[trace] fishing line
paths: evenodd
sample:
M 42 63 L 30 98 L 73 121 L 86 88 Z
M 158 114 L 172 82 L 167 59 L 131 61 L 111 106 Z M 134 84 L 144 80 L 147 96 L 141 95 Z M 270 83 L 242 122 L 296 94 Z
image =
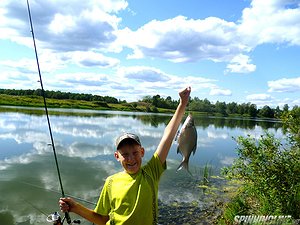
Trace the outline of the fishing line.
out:
M 36 187 L 35 188 L 47 191 L 59 194 L 60 192 L 55 190 L 46 188 L 30 183 L 23 181 L 16 181 L 19 183 L 27 185 L 32 187 Z M 95 205 L 98 205 L 94 202 L 89 201 L 85 199 L 78 197 L 65 193 L 66 198 L 67 197 L 71 197 L 72 198 L 80 201 L 83 202 L 93 205 L 97 206 Z
M 31 14 L 29 3 L 29 0 L 27 0 L 27 6 L 29 19 L 30 23 L 31 31 L 34 47 L 35 55 L 37 66 L 38 68 L 39 80 L 41 87 L 41 91 L 44 103 L 45 112 L 46 114 L 49 132 L 51 140 L 51 143 L 53 151 L 56 167 L 59 181 L 62 197 L 66 197 L 65 196 L 63 187 L 57 158 L 56 151 L 54 143 L 49 116 L 47 106 L 45 95 L 40 68 L 39 63 L 36 45 L 34 32 Z M 67 221 L 68 224 L 71 224 L 71 220 L 68 212 L 65 212 L 65 217 Z
M 32 203 L 25 199 L 23 199 L 23 201 L 38 211 L 46 216 L 48 216 L 46 213 L 39 208 L 37 207 Z

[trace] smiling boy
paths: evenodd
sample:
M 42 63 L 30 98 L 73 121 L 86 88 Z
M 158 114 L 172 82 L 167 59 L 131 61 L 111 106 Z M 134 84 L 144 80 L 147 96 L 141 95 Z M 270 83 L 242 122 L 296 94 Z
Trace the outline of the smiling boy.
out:
M 67 211 L 75 213 L 96 224 L 103 225 L 152 225 L 157 224 L 158 204 L 158 187 L 160 176 L 166 168 L 166 159 L 170 149 L 171 145 L 179 126 L 183 116 L 190 96 L 191 88 L 189 87 L 179 92 L 180 100 L 179 104 L 172 118 L 166 127 L 162 138 L 154 154 L 150 160 L 145 166 L 142 166 L 142 159 L 145 153 L 138 136 L 130 133 L 126 133 L 117 138 L 116 143 L 116 151 L 114 154 L 115 158 L 120 162 L 124 170 L 107 178 L 101 192 L 96 208 L 92 211 L 70 198 L 61 198 L 59 201 L 60 207 L 63 212 Z

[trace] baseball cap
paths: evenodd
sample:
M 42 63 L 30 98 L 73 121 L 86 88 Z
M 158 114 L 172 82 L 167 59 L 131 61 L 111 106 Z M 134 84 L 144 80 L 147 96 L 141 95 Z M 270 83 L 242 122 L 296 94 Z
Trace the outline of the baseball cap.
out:
M 118 150 L 120 143 L 126 139 L 130 139 L 134 140 L 137 144 L 141 145 L 141 143 L 139 137 L 137 135 L 130 133 L 123 133 L 123 134 L 119 136 L 116 140 L 116 146 Z

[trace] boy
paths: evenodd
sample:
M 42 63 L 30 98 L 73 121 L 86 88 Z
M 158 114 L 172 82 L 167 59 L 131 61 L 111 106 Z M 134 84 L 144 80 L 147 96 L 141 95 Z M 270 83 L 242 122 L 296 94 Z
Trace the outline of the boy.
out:
M 96 208 L 93 210 L 88 209 L 70 198 L 61 198 L 59 201 L 61 212 L 73 212 L 98 225 L 121 225 L 152 225 L 157 224 L 158 202 L 158 185 L 160 176 L 166 168 L 166 159 L 170 149 L 173 140 L 175 136 L 183 116 L 190 96 L 191 88 L 188 87 L 179 92 L 180 102 L 172 118 L 166 127 L 162 138 L 152 158 L 145 166 L 141 167 L 143 158 L 145 151 L 141 144 L 138 136 L 134 134 L 128 133 L 122 134 L 116 141 L 117 150 L 114 154 L 115 158 L 119 161 L 124 169 L 124 171 L 108 177 L 101 192 Z

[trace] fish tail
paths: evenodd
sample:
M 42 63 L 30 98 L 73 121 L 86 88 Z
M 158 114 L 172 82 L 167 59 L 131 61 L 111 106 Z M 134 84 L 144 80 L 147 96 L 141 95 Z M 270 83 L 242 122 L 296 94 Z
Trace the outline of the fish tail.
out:
M 188 161 L 185 160 L 181 162 L 181 163 L 178 167 L 176 171 L 178 171 L 182 169 L 183 167 L 185 169 L 191 174 L 189 170 Z

